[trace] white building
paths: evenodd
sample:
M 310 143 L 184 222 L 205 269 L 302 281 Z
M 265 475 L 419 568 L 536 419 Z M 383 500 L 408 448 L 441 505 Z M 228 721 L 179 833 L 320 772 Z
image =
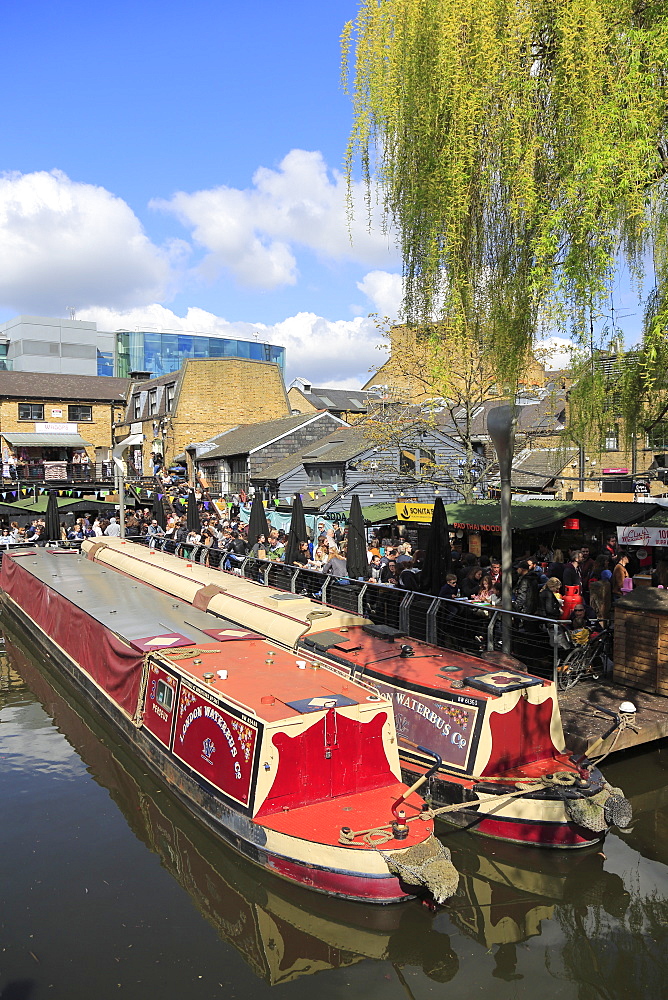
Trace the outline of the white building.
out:
M 95 323 L 83 321 L 44 317 L 18 316 L 0 326 L 0 361 L 6 359 L 4 367 L 14 371 L 37 372 L 56 374 L 95 375 L 114 376 L 114 353 L 115 333 L 98 331 Z

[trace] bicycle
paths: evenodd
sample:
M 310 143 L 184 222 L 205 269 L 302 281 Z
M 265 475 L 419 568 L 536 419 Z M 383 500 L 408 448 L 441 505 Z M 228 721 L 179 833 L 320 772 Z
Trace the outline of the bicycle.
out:
M 592 635 L 586 643 L 572 648 L 557 668 L 557 686 L 559 690 L 566 691 L 583 679 L 599 680 L 605 675 L 607 664 L 612 658 L 612 649 L 613 631 L 610 625 L 600 631 Z

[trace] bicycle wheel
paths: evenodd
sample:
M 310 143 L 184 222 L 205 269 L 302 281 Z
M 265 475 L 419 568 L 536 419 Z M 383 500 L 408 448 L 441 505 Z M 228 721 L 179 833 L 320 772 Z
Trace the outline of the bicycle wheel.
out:
M 566 691 L 575 685 L 580 679 L 586 669 L 587 663 L 586 650 L 583 648 L 576 648 L 570 652 L 558 669 L 557 674 L 557 686 L 559 690 Z

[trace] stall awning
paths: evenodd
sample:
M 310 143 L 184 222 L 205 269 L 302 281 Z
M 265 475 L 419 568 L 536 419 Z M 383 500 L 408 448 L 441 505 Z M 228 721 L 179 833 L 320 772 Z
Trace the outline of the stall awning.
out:
M 86 442 L 79 434 L 41 433 L 14 432 L 9 431 L 2 434 L 5 440 L 14 447 L 59 447 L 82 448 L 91 446 L 91 442 Z

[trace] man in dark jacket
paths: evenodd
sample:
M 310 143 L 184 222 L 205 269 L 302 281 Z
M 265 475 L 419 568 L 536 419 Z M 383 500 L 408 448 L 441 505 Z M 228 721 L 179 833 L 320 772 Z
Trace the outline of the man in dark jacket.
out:
M 563 575 L 563 583 L 564 587 L 569 586 L 579 586 L 581 594 L 583 581 L 582 578 L 581 565 L 583 561 L 583 555 L 581 550 L 574 550 L 571 556 L 570 562 L 565 565 Z
M 535 614 L 537 609 L 538 591 L 539 585 L 537 577 L 530 572 L 530 568 L 527 561 L 521 561 L 517 567 L 517 583 L 513 591 L 513 610 L 527 614 Z

